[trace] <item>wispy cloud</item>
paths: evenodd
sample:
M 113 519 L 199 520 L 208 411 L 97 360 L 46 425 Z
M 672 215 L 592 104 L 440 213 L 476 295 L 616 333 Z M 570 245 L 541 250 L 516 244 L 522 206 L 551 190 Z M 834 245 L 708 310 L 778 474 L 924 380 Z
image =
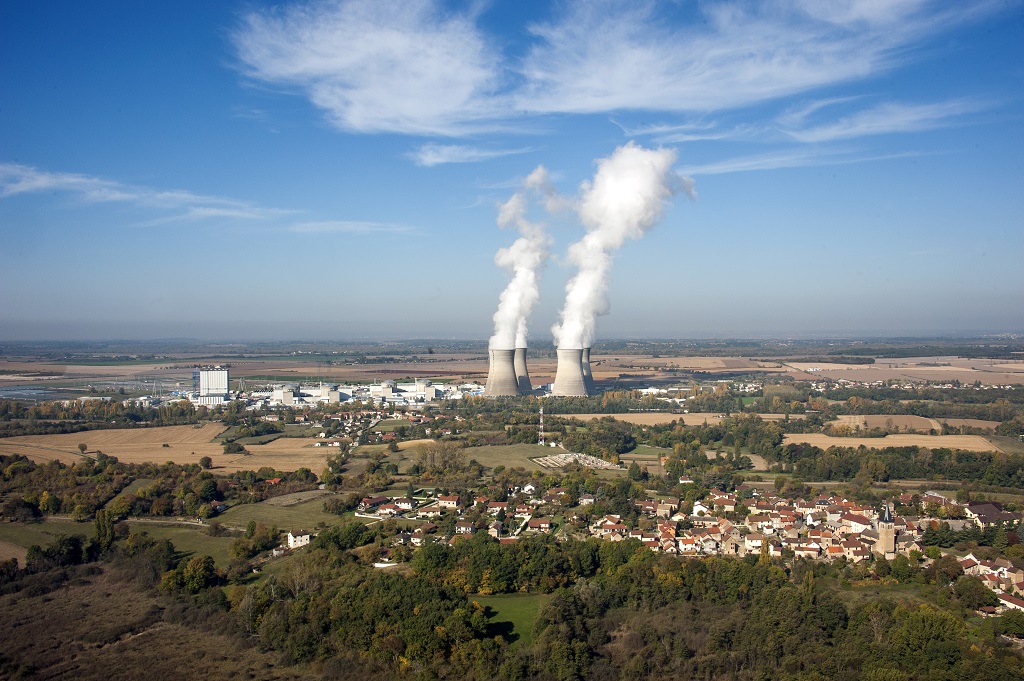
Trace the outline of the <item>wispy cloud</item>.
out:
M 316 221 L 294 224 L 289 227 L 289 231 L 310 234 L 335 233 L 358 234 L 370 234 L 393 233 L 406 234 L 416 232 L 414 228 L 405 225 L 360 221 Z
M 1001 9 L 998 0 L 958 3 L 909 0 L 882 2 L 799 0 L 777 3 L 723 2 L 697 5 L 697 16 L 680 25 L 668 4 L 600 0 L 559 5 L 553 19 L 529 26 L 525 46 L 494 39 L 481 26 L 476 13 L 487 10 L 484 3 L 470 3 L 468 11 L 453 10 L 436 0 L 336 0 L 252 11 L 244 16 L 232 37 L 244 72 L 253 79 L 298 90 L 324 111 L 331 122 L 342 130 L 363 133 L 387 132 L 456 137 L 522 125 L 523 114 L 607 113 L 633 111 L 699 114 L 739 109 L 829 86 L 872 77 L 911 61 L 928 38 Z M 665 143 L 727 137 L 740 131 L 688 129 L 658 131 Z M 416 161 L 459 156 L 454 150 L 432 154 L 428 148 Z M 463 154 L 464 161 L 494 158 Z
M 966 114 L 975 112 L 985 107 L 982 102 L 952 101 L 922 104 L 885 103 L 858 111 L 825 124 L 797 129 L 785 130 L 788 135 L 801 142 L 823 142 L 885 134 L 924 131 L 951 125 Z
M 299 88 L 341 129 L 360 132 L 394 132 L 451 136 L 482 130 L 482 121 L 496 120 L 503 105 L 496 93 L 502 79 L 499 56 L 488 46 L 472 15 L 445 11 L 427 0 L 374 0 L 305 4 L 246 14 L 233 39 L 247 74 L 255 79 Z
M 761 171 L 802 167 L 840 165 L 918 156 L 917 152 L 905 152 L 871 155 L 843 150 L 797 149 L 754 155 L 736 157 L 706 164 L 691 165 L 680 169 L 683 174 L 697 176 L 722 174 L 740 172 Z
M 197 194 L 182 190 L 163 190 L 121 183 L 97 177 L 73 173 L 51 172 L 20 164 L 0 163 L 0 199 L 22 194 L 62 192 L 87 203 L 122 203 L 173 213 L 155 219 L 145 224 L 160 224 L 169 222 L 213 219 L 252 220 L 267 220 L 291 214 L 295 211 L 262 206 L 249 202 L 223 197 Z
M 533 148 L 503 149 L 489 149 L 472 146 L 460 145 L 446 145 L 431 143 L 420 146 L 409 155 L 420 166 L 429 167 L 442 164 L 478 162 L 494 158 L 530 152 Z

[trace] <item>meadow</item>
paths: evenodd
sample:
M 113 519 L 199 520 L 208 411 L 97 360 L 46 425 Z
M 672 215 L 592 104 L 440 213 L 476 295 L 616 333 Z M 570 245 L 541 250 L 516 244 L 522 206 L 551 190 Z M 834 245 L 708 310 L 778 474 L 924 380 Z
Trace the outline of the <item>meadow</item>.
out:
M 533 628 L 542 606 L 550 599 L 550 595 L 540 594 L 509 594 L 490 596 L 470 596 L 470 601 L 490 608 L 494 611 L 494 615 L 489 622 L 489 627 L 497 633 L 501 633 L 508 637 L 509 632 L 516 637 L 516 644 L 526 646 L 532 643 Z

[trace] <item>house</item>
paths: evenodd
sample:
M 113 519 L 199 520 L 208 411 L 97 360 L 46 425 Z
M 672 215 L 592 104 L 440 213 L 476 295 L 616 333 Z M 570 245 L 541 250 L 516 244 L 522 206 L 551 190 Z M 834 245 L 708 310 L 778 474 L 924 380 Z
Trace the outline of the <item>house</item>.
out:
M 377 496 L 373 497 L 366 497 L 362 499 L 359 505 L 359 509 L 366 511 L 374 509 L 388 502 L 388 498 L 383 496 Z
M 399 510 L 406 511 L 412 510 L 416 507 L 416 503 L 414 500 L 407 498 L 395 498 L 394 503 Z
M 487 503 L 487 511 L 489 515 L 497 515 L 503 511 L 507 512 L 508 508 L 508 502 L 499 502 L 493 501 Z
M 529 529 L 541 532 L 550 532 L 552 526 L 552 522 L 550 518 L 531 518 L 528 522 Z
M 310 544 L 312 534 L 303 532 L 295 533 L 289 532 L 286 538 L 286 544 L 289 549 L 295 549 Z
M 461 506 L 459 495 L 443 495 L 438 497 L 438 501 L 437 502 L 440 509 L 445 510 L 459 510 Z
M 473 523 L 465 521 L 461 521 L 456 523 L 455 527 L 455 531 L 457 535 L 466 535 L 474 533 L 475 527 Z

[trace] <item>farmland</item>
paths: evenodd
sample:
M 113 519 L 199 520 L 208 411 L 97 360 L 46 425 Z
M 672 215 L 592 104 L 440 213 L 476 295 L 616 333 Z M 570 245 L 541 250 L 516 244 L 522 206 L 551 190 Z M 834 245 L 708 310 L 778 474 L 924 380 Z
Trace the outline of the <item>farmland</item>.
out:
M 834 437 L 822 434 L 789 434 L 785 436 L 785 444 L 802 443 L 825 449 L 832 447 L 857 447 L 876 448 L 917 446 L 921 447 L 959 449 L 971 451 L 1002 451 L 985 437 L 973 435 L 951 435 L 891 434 L 884 437 L 869 438 L 865 437 Z
M 668 413 L 588 414 L 580 414 L 562 415 L 563 417 L 587 421 L 608 417 L 631 424 L 644 426 L 665 424 L 677 421 L 689 426 L 702 425 L 714 425 L 722 422 L 726 416 L 720 413 L 695 413 L 676 414 Z M 757 414 L 764 420 L 783 420 L 787 416 L 783 414 Z M 804 414 L 792 414 L 789 419 L 800 419 L 805 418 Z
M 210 456 L 215 468 L 227 472 L 242 470 L 257 470 L 263 467 L 291 471 L 305 467 L 317 472 L 323 469 L 326 458 L 333 453 L 330 448 L 312 446 L 320 440 L 313 438 L 279 438 L 265 444 L 247 444 L 248 454 L 224 454 L 222 444 L 218 438 L 225 430 L 220 423 L 207 423 L 201 426 L 173 426 L 119 430 L 101 430 L 67 434 L 22 436 L 0 439 L 0 454 L 19 454 L 36 461 L 59 460 L 68 464 L 80 458 L 78 443 L 86 443 L 88 455 L 100 451 L 126 463 L 163 463 L 169 461 L 181 464 L 198 463 L 203 456 Z

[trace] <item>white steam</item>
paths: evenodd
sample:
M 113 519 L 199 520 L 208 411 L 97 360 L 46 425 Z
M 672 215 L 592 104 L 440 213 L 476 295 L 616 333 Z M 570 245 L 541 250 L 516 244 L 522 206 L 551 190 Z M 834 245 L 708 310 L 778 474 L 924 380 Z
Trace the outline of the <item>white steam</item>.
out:
M 526 216 L 529 205 L 527 193 L 541 193 L 549 210 L 557 203 L 557 197 L 548 179 L 547 172 L 543 166 L 539 166 L 524 180 L 523 189 L 499 207 L 497 222 L 503 228 L 513 226 L 521 236 L 509 247 L 500 249 L 495 256 L 495 263 L 512 274 L 512 278 L 501 295 L 498 308 L 493 317 L 495 331 L 488 345 L 493 349 L 511 349 L 527 346 L 527 320 L 533 307 L 539 299 L 539 283 L 540 273 L 548 258 L 551 240 L 542 224 L 529 221 Z
M 552 327 L 556 344 L 559 349 L 577 349 L 591 346 L 595 336 L 597 316 L 607 315 L 611 308 L 607 294 L 613 253 L 619 249 L 627 239 L 639 239 L 660 219 L 672 196 L 682 190 L 692 196 L 692 180 L 676 174 L 672 169 L 677 153 L 669 149 L 649 150 L 630 142 L 615 150 L 611 156 L 600 160 L 594 179 L 581 185 L 581 196 L 577 209 L 581 220 L 587 230 L 584 237 L 569 247 L 568 258 L 579 269 L 566 285 L 566 298 L 561 314 L 561 322 Z

